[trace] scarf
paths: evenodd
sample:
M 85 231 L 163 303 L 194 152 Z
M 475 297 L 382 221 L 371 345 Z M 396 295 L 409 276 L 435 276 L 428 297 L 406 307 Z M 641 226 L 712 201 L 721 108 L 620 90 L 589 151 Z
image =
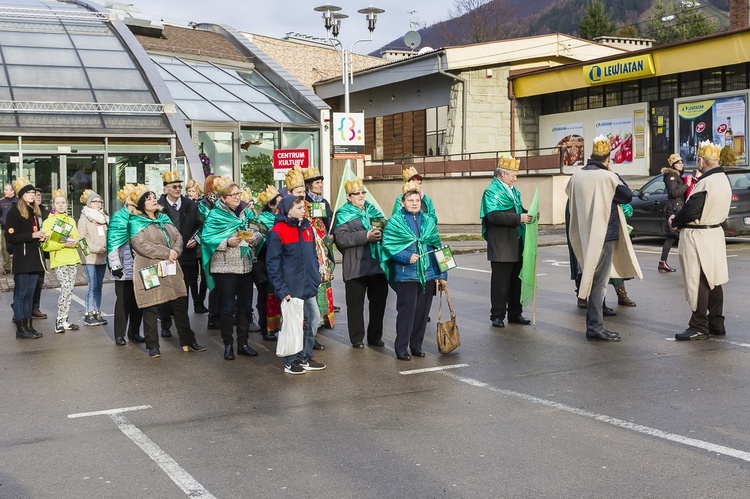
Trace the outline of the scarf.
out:
M 155 220 L 145 215 L 132 215 L 129 220 L 129 234 L 131 239 L 137 234 L 152 224 L 158 226 L 161 230 L 165 237 L 167 247 L 171 248 L 171 243 L 170 238 L 166 229 L 166 224 L 173 225 L 172 220 L 165 214 L 161 212 L 157 212 Z
M 210 269 L 210 262 L 213 255 L 218 247 L 222 242 L 235 234 L 240 230 L 245 230 L 247 219 L 243 217 L 238 216 L 230 210 L 222 203 L 217 203 L 214 209 L 211 210 L 204 223 L 201 235 L 201 257 L 204 269 Z M 212 290 L 214 287 L 214 281 L 209 270 L 205 274 L 207 287 Z M 244 258 L 249 254 L 250 248 L 244 245 L 240 247 L 241 253 L 241 257 Z M 247 216 L 248 211 L 247 209 L 242 212 Z
M 109 228 L 107 232 L 107 253 L 110 253 L 129 243 L 129 228 L 128 230 L 130 216 L 131 216 L 127 206 L 123 206 L 122 208 L 113 214 L 110 221 Z
M 82 210 L 82 214 L 86 216 L 89 220 L 100 225 L 105 225 L 109 223 L 109 217 L 101 210 L 96 210 L 88 206 L 84 206 Z
M 499 179 L 495 178 L 484 192 L 481 204 L 480 213 L 480 217 L 482 221 L 482 236 L 486 241 L 486 225 L 485 218 L 487 214 L 493 211 L 506 211 L 514 208 L 516 213 L 521 214 L 523 211 L 520 192 L 514 187 L 510 187 L 503 185 Z M 519 224 L 518 229 L 518 235 L 519 239 L 524 237 L 525 231 L 525 224 Z
M 345 224 L 355 219 L 360 219 L 365 229 L 368 231 L 372 229 L 371 219 L 376 218 L 385 219 L 384 215 L 368 201 L 365 201 L 364 209 L 359 209 L 350 202 L 348 200 L 336 213 L 334 219 L 334 228 L 340 225 Z M 382 249 L 381 244 L 375 243 L 368 243 L 370 247 L 370 251 L 371 255 L 376 261 L 380 262 Z
M 416 263 L 417 275 L 423 291 L 426 283 L 426 275 L 430 262 L 430 256 L 428 252 L 432 248 L 441 248 L 441 243 L 435 218 L 426 214 L 422 213 L 418 237 L 408 224 L 407 219 L 411 214 L 402 209 L 390 219 L 383 233 L 381 266 L 388 276 L 393 274 L 385 269 L 388 260 L 398 253 L 416 243 L 419 257 Z

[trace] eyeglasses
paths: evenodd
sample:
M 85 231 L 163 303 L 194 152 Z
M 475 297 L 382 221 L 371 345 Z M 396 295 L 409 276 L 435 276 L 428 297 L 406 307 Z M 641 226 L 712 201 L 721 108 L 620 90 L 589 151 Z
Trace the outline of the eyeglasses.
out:
M 181 189 L 184 187 L 180 184 L 170 184 L 171 187 L 175 189 Z
M 240 192 L 235 192 L 237 193 L 232 193 L 227 195 L 227 197 L 238 198 L 242 195 L 241 194 Z
M 364 195 L 367 193 L 364 191 L 360 191 L 356 192 L 353 192 L 348 195 L 354 196 L 363 195 Z
M 98 199 L 91 201 L 91 203 L 102 203 L 102 200 L 101 199 Z

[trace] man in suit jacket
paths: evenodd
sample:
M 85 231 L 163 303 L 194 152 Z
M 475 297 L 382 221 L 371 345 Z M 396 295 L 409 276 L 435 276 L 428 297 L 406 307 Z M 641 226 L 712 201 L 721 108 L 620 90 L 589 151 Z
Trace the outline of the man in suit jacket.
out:
M 513 185 L 516 181 L 520 162 L 513 158 L 501 157 L 492 182 L 484 192 L 481 207 L 480 216 L 483 228 L 482 234 L 487 243 L 487 258 L 491 263 L 491 287 L 490 294 L 491 304 L 490 319 L 493 327 L 504 327 L 504 319 L 507 313 L 509 323 L 528 325 L 532 322 L 522 316 L 522 306 L 520 302 L 521 282 L 519 276 L 522 265 L 523 243 L 525 228 L 524 224 L 531 223 L 532 218 L 523 207 L 520 193 Z
M 203 227 L 203 219 L 199 212 L 197 203 L 182 194 L 182 183 L 177 172 L 169 171 L 162 175 L 164 190 L 164 194 L 159 198 L 158 202 L 180 232 L 183 240 L 183 251 L 178 260 L 183 272 L 184 279 L 187 290 L 191 289 L 190 283 L 196 279 L 199 271 L 198 265 L 197 242 L 192 236 Z M 159 318 L 161 322 L 161 337 L 171 337 L 171 307 L 167 304 L 159 306 Z M 193 295 L 194 307 L 198 305 Z

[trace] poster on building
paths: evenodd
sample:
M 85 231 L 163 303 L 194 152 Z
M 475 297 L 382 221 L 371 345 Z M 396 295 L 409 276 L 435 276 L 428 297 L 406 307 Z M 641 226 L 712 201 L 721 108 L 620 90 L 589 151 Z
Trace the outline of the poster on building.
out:
M 551 132 L 551 140 L 555 147 L 562 147 L 563 161 L 563 166 L 580 166 L 585 164 L 584 147 L 584 123 L 579 123 L 559 124 L 553 126 Z
M 334 159 L 364 159 L 365 145 L 365 122 L 364 113 L 333 113 L 333 153 Z
M 603 135 L 609 139 L 611 151 L 610 154 L 611 161 L 615 164 L 623 164 L 632 163 L 634 154 L 633 151 L 633 117 L 624 117 L 595 122 L 595 132 L 596 136 Z
M 745 140 L 746 133 L 747 109 L 746 96 L 742 95 L 709 100 L 681 102 L 677 104 L 677 112 L 679 123 L 679 152 L 685 161 L 685 166 L 695 166 L 697 146 L 702 141 L 709 140 L 722 146 L 729 146 L 734 152 L 740 165 L 748 165 Z
M 163 191 L 163 185 L 162 174 L 170 170 L 170 164 L 145 164 L 145 184 L 147 188 L 157 194 L 158 198 Z

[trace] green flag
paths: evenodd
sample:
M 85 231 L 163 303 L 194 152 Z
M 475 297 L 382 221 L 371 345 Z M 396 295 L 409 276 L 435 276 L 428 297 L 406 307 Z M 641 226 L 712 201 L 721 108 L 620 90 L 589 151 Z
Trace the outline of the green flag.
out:
M 345 190 L 345 185 L 347 181 L 354 181 L 357 177 L 350 165 L 350 160 L 347 160 L 344 167 L 335 205 L 333 208 L 334 212 L 338 211 L 347 201 L 347 198 Z M 366 194 L 365 199 L 371 203 L 376 209 L 382 213 L 384 212 L 376 200 L 369 191 L 365 185 Z
M 533 223 L 526 225 L 523 254 L 523 265 L 519 277 L 522 282 L 520 300 L 522 305 L 526 306 L 533 301 L 536 287 L 537 287 L 536 276 L 536 265 L 538 246 L 538 202 L 539 189 L 538 186 L 528 211 L 528 215 L 532 216 Z

